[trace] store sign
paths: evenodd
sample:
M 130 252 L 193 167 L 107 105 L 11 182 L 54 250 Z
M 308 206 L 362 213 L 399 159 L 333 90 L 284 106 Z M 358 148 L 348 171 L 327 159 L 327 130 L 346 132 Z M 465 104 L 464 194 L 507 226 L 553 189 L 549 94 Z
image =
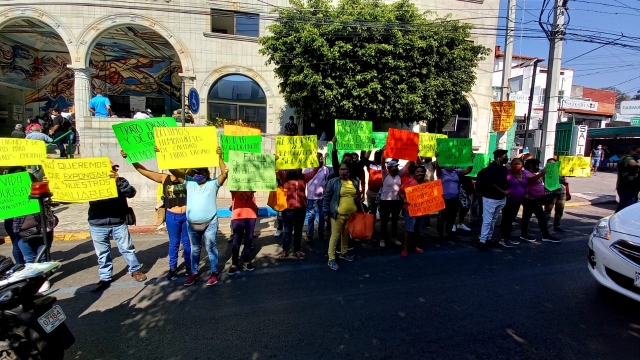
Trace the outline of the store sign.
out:
M 517 103 L 528 103 L 529 101 L 529 95 L 511 93 L 509 96 L 509 100 L 517 101 L 515 102 Z
M 562 102 L 562 109 L 573 109 L 593 111 L 598 111 L 598 103 L 590 101 L 577 99 L 564 99 Z
M 632 123 L 635 121 L 636 123 L 640 121 L 640 115 L 622 115 L 618 113 L 614 114 L 614 115 L 612 120 L 618 122 L 623 122 Z
M 640 126 L 640 117 L 638 118 L 634 118 L 631 122 L 631 126 Z
M 622 101 L 620 105 L 620 114 L 625 115 L 640 115 L 640 103 L 639 99 L 634 101 Z

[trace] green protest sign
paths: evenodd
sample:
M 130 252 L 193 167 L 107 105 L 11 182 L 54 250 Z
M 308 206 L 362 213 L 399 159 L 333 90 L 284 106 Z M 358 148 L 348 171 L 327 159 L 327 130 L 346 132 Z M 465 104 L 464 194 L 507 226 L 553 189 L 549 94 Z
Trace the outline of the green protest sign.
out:
M 38 201 L 29 199 L 29 195 L 31 191 L 31 180 L 28 172 L 21 172 L 13 174 L 5 175 L 0 175 L 0 219 L 10 219 L 16 217 L 38 213 L 40 209 Z
M 356 120 L 347 120 L 335 119 L 335 133 L 338 140 L 337 145 L 338 149 L 351 150 L 372 150 L 373 148 L 371 141 L 373 137 L 372 123 L 368 121 Z
M 562 186 L 559 181 L 560 173 L 560 162 L 556 162 L 554 163 L 550 163 L 546 164 L 545 169 L 545 176 L 544 180 L 545 188 L 550 191 L 558 190 Z
M 389 132 L 373 132 L 373 139 L 375 139 L 375 144 L 374 148 L 379 149 L 385 147 L 387 139 L 388 133 Z
M 490 159 L 489 154 L 475 153 L 475 157 L 473 159 L 473 168 L 471 173 L 466 176 L 470 177 L 474 177 L 473 178 L 477 177 L 479 171 L 485 168 L 489 165 Z
M 154 128 L 159 127 L 177 127 L 176 120 L 170 117 L 159 117 L 125 122 L 112 125 L 113 130 L 120 146 L 127 154 L 127 162 L 131 164 L 156 158 L 156 153 L 154 150 L 155 145 Z
M 258 153 L 250 153 L 234 151 L 229 151 L 229 156 L 228 191 L 275 191 L 277 186 L 276 177 L 276 165 L 275 156 Z
M 441 167 L 451 166 L 456 167 L 465 167 L 473 165 L 472 156 L 472 139 L 468 138 L 436 138 L 438 155 L 437 159 L 438 163 Z
M 223 157 L 225 162 L 229 162 L 229 151 L 235 151 L 251 153 L 262 153 L 262 135 L 246 136 L 235 136 L 221 135 L 220 140 L 220 146 L 223 151 Z
M 334 143 L 330 142 L 327 145 L 327 151 L 328 155 L 327 160 L 327 166 L 332 166 L 332 158 L 333 144 Z M 349 153 L 355 152 L 356 151 L 346 150 L 338 150 L 338 161 L 342 161 L 344 154 Z

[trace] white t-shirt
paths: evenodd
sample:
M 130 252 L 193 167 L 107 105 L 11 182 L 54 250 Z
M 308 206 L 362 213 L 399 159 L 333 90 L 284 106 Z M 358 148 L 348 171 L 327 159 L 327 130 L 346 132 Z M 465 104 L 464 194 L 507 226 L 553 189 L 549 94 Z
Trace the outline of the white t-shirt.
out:
M 138 112 L 134 115 L 133 119 L 147 119 L 151 117 L 147 114 L 142 112 Z

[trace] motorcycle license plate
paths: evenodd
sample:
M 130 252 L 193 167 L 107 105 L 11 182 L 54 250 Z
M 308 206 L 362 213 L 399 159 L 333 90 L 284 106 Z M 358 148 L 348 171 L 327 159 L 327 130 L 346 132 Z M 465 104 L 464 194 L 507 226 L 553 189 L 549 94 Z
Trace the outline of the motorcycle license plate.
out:
M 48 311 L 44 314 L 38 318 L 38 321 L 45 331 L 49 333 L 52 331 L 66 320 L 66 316 L 59 305 L 55 305 Z

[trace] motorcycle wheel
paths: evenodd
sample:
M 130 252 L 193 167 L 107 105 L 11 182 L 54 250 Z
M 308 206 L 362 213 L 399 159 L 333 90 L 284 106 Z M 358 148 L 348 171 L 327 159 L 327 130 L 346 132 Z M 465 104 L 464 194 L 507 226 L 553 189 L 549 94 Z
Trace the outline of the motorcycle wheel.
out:
M 45 339 L 42 339 L 41 335 L 34 329 L 24 326 L 20 326 L 12 329 L 8 337 L 12 340 L 23 341 L 21 340 L 26 340 L 28 346 L 11 353 L 14 353 L 15 359 L 34 360 L 60 360 L 64 359 L 64 350 L 55 344 L 51 343 Z M 4 360 L 6 358 L 0 357 L 0 360 Z M 14 358 L 8 357 L 7 359 L 13 360 Z M 2 352 L 0 355 L 4 355 Z

